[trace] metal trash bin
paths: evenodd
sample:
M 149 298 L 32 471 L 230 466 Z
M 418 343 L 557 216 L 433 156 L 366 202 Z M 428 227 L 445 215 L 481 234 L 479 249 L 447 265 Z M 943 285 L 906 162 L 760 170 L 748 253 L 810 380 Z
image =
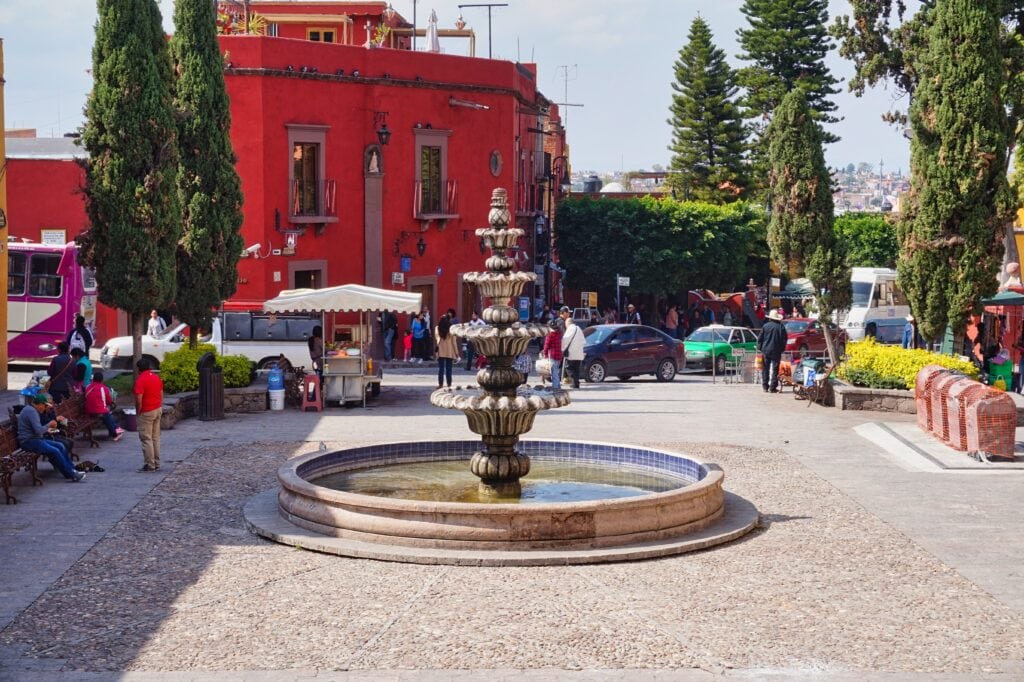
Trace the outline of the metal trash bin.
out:
M 215 364 L 215 357 L 213 353 L 207 352 L 196 362 L 199 375 L 198 418 L 203 421 L 219 420 L 224 419 L 224 381 L 222 368 Z

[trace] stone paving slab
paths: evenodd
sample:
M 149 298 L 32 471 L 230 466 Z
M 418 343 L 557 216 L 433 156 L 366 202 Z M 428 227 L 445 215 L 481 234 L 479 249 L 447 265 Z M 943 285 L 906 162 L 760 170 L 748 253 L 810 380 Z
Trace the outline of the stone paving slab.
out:
M 713 675 L 751 679 L 1024 679 L 1021 521 L 1016 509 L 1020 487 L 1003 477 L 954 477 L 903 470 L 852 431 L 872 414 L 853 416 L 691 376 L 667 385 L 641 381 L 586 386 L 573 395 L 574 405 L 538 419 L 534 437 L 571 437 L 673 447 L 724 465 L 727 488 L 758 504 L 767 527 L 734 544 L 689 556 L 609 566 L 493 569 L 419 566 L 342 559 L 270 545 L 245 533 L 240 508 L 254 494 L 273 485 L 276 463 L 319 445 L 465 435 L 465 418 L 422 407 L 434 378 L 426 373 L 395 380 L 371 409 L 247 416 L 210 425 L 187 420 L 165 435 L 165 448 L 184 460 L 159 478 L 133 474 L 129 467 L 95 488 L 97 498 L 126 510 L 115 524 L 68 516 L 72 527 L 94 543 L 79 555 L 40 533 L 0 535 L 4 547 L 21 542 L 60 579 L 4 572 L 0 591 L 36 593 L 0 635 L 0 679 L 226 679 L 304 679 L 525 679 L 595 679 L 706 679 Z M 60 522 L 61 493 L 77 486 L 56 484 L 26 491 L 24 503 L 0 509 L 0 521 L 40 512 L 51 527 Z M 123 458 L 137 467 L 135 441 Z M 138 503 L 127 500 L 134 485 L 140 486 Z

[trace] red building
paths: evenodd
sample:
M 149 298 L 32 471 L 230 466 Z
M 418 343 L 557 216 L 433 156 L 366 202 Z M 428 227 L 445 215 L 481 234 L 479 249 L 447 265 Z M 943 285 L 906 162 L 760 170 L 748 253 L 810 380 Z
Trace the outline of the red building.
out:
M 226 34 L 220 38 L 232 111 L 232 138 L 245 199 L 243 236 L 252 253 L 240 262 L 238 291 L 225 307 L 253 309 L 285 289 L 355 283 L 421 292 L 434 317 L 451 306 L 464 319 L 481 306 L 474 288 L 462 281 L 463 273 L 483 269 L 483 257 L 475 229 L 486 226 L 492 188 L 506 187 L 515 208 L 516 224 L 526 230 L 518 257 L 521 268 L 541 273 L 534 296 L 551 301 L 550 284 L 555 279 L 545 266 L 550 260 L 552 204 L 561 196 L 561 178 L 567 174 L 565 136 L 556 107 L 538 91 L 536 65 L 411 50 L 413 28 L 383 2 L 264 2 L 248 0 L 249 17 L 241 15 L 242 2 L 219 2 L 225 31 L 245 25 L 266 35 Z M 80 194 L 83 173 L 71 159 L 61 159 L 61 172 L 14 166 L 9 169 L 12 234 L 38 239 L 37 229 L 50 224 L 67 225 L 69 241 L 87 225 Z M 443 40 L 473 39 L 472 31 L 461 26 L 437 31 Z M 426 46 L 425 28 L 419 27 L 417 48 Z
M 388 16 L 385 3 L 311 3 L 251 2 L 249 7 L 266 21 L 267 32 L 278 36 L 223 35 L 220 42 L 227 59 L 225 78 L 232 105 L 232 136 L 246 200 L 243 231 L 247 244 L 261 244 L 258 254 L 239 263 L 239 290 L 229 306 L 250 308 L 288 288 L 325 286 L 352 282 L 421 292 L 433 315 L 452 306 L 464 320 L 479 305 L 474 290 L 461 282 L 463 273 L 482 269 L 482 254 L 474 230 L 486 225 L 492 187 L 507 187 L 516 207 L 517 225 L 528 230 L 519 257 L 522 269 L 547 262 L 546 237 L 551 160 L 564 155 L 564 136 L 556 107 L 537 90 L 535 65 L 404 49 L 366 48 L 367 35 L 381 35 L 380 23 L 392 29 L 384 44 L 407 45 L 411 28 L 397 12 Z M 536 294 L 543 297 L 543 275 Z M 542 239 L 533 243 L 539 226 Z M 471 33 L 458 28 L 448 33 Z

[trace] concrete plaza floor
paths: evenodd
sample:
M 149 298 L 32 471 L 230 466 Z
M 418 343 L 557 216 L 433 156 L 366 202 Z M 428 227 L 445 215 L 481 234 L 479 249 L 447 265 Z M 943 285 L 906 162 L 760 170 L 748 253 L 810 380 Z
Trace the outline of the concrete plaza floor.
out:
M 370 408 L 235 416 L 214 424 L 189 420 L 164 433 L 164 465 L 158 474 L 134 473 L 142 458 L 135 436 L 80 453 L 108 470 L 71 485 L 47 470 L 44 487 L 16 487 L 20 503 L 0 509 L 0 680 L 189 679 L 715 679 L 1024 679 L 1024 517 L 1018 509 L 1024 471 L 917 466 L 908 451 L 887 450 L 860 435 L 871 422 L 906 423 L 910 418 L 875 413 L 848 413 L 762 393 L 758 386 L 714 384 L 707 375 L 686 375 L 667 385 L 642 377 L 626 383 L 585 384 L 567 408 L 539 415 L 531 437 L 613 441 L 671 448 L 723 465 L 727 488 L 758 506 L 763 527 L 736 543 L 704 552 L 650 561 L 594 566 L 497 569 L 384 563 L 327 556 L 268 543 L 245 532 L 240 508 L 252 495 L 273 486 L 275 469 L 289 457 L 316 449 L 389 440 L 470 438 L 463 416 L 433 408 L 426 401 L 435 379 L 426 369 L 390 371 L 380 400 Z

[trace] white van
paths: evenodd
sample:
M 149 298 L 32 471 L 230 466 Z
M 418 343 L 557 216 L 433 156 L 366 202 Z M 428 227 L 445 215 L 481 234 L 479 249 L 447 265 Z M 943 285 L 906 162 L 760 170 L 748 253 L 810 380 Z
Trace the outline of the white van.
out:
M 841 324 L 850 340 L 861 340 L 866 336 L 876 337 L 881 343 L 899 343 L 910 309 L 897 283 L 897 273 L 894 269 L 856 267 L 851 269 L 852 304 Z

